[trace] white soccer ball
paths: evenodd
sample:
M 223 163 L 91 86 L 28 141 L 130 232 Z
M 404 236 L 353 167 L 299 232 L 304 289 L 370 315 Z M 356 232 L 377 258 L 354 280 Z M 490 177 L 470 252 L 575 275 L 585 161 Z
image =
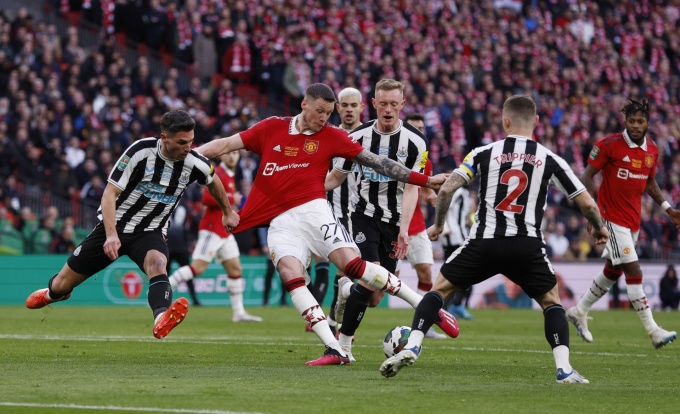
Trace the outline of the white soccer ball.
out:
M 404 348 L 408 341 L 411 332 L 411 328 L 407 326 L 397 326 L 388 332 L 384 339 L 383 344 L 383 351 L 386 357 L 391 357 L 400 352 Z

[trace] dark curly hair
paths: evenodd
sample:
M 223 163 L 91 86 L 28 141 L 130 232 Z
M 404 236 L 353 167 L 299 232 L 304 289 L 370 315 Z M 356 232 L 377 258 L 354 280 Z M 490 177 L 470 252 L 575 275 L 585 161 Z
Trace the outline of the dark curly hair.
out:
M 649 110 L 650 106 L 648 100 L 644 99 L 640 102 L 633 99 L 630 99 L 628 104 L 624 106 L 620 111 L 625 115 L 626 119 L 631 116 L 639 112 L 641 112 L 649 122 L 650 114 Z

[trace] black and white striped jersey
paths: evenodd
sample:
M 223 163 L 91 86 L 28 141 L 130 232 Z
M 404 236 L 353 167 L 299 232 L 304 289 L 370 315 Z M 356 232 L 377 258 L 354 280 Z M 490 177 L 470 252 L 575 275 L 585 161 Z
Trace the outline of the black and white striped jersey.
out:
M 327 191 L 327 199 L 332 208 L 336 218 L 349 218 L 349 214 L 350 196 L 356 184 L 355 181 L 356 173 L 359 169 L 355 169 L 352 173 L 348 174 L 346 180 L 341 185 L 330 191 Z M 334 163 L 337 161 L 337 158 Z
M 477 148 L 468 154 L 461 165 L 454 172 L 464 177 L 468 182 L 476 175 L 480 175 L 479 196 L 479 206 L 475 215 L 475 223 L 470 230 L 470 239 L 508 237 L 517 236 L 542 237 L 540 226 L 546 206 L 548 188 L 551 183 L 555 185 L 570 199 L 585 191 L 585 187 L 576 176 L 566 161 L 543 146 L 526 137 L 512 135 L 503 140 Z
M 187 186 L 195 181 L 202 185 L 210 184 L 213 180 L 214 170 L 209 160 L 194 150 L 191 151 L 185 160 L 170 160 L 161 155 L 161 140 L 156 138 L 146 138 L 134 142 L 122 155 L 108 176 L 108 182 L 122 190 L 116 201 L 116 227 L 118 232 L 131 233 L 160 230 L 166 235 L 170 217 Z M 98 213 L 99 221 L 103 219 L 100 205 Z
M 469 232 L 467 225 L 467 218 L 470 212 L 470 206 L 469 193 L 468 189 L 464 187 L 460 187 L 454 193 L 448 210 L 446 215 L 442 234 L 440 239 L 443 247 L 460 246 L 468 238 Z
M 357 167 L 356 186 L 350 197 L 350 210 L 389 223 L 396 225 L 400 224 L 402 205 L 402 197 L 405 184 L 383 175 L 366 166 L 356 165 L 350 160 L 338 159 L 335 164 L 335 168 L 344 173 L 349 174 Z M 382 155 L 402 164 L 412 170 L 422 173 L 426 164 L 429 148 L 429 142 L 421 132 L 411 125 L 400 121 L 400 126 L 394 131 L 390 133 L 380 133 L 376 128 L 377 120 L 372 120 L 355 129 L 350 135 L 366 149 L 375 154 Z

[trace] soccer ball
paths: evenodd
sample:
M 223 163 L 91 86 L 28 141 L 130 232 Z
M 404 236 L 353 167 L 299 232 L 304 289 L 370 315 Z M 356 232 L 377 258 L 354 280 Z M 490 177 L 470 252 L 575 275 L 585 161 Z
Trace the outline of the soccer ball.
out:
M 388 332 L 384 339 L 383 344 L 383 351 L 386 357 L 391 357 L 400 352 L 404 348 L 408 341 L 411 332 L 411 328 L 407 326 L 397 326 Z

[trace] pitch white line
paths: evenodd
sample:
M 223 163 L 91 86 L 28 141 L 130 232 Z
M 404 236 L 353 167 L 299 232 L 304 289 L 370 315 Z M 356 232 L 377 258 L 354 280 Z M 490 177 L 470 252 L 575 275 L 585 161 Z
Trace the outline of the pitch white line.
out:
M 94 410 L 122 411 L 137 412 L 179 413 L 188 414 L 262 414 L 255 412 L 240 412 L 232 411 L 210 410 L 178 409 L 173 409 L 146 407 L 133 407 L 111 406 L 95 406 L 71 404 L 51 404 L 29 403 L 7 402 L 0 402 L 0 406 L 13 407 L 25 407 L 48 408 L 62 408 L 71 409 Z
M 266 337 L 258 337 L 251 340 L 243 340 L 243 337 L 227 336 L 207 337 L 199 339 L 195 338 L 165 338 L 161 340 L 145 336 L 79 336 L 57 335 L 34 335 L 0 334 L 0 339 L 59 341 L 109 342 L 176 343 L 227 345 L 241 345 L 264 346 L 282 345 L 289 346 L 310 346 L 321 345 L 317 342 L 308 342 L 306 338 L 299 341 L 294 338 Z M 440 342 L 436 343 L 427 344 L 427 348 L 471 352 L 495 352 L 552 354 L 551 350 L 541 350 L 498 348 L 447 346 Z M 658 358 L 667 359 L 677 359 L 677 355 L 670 355 L 663 353 L 649 354 L 575 351 L 571 349 L 571 354 L 613 357 Z M 355 344 L 354 348 L 374 348 L 378 345 L 361 345 Z M 287 341 L 282 343 L 281 338 Z

